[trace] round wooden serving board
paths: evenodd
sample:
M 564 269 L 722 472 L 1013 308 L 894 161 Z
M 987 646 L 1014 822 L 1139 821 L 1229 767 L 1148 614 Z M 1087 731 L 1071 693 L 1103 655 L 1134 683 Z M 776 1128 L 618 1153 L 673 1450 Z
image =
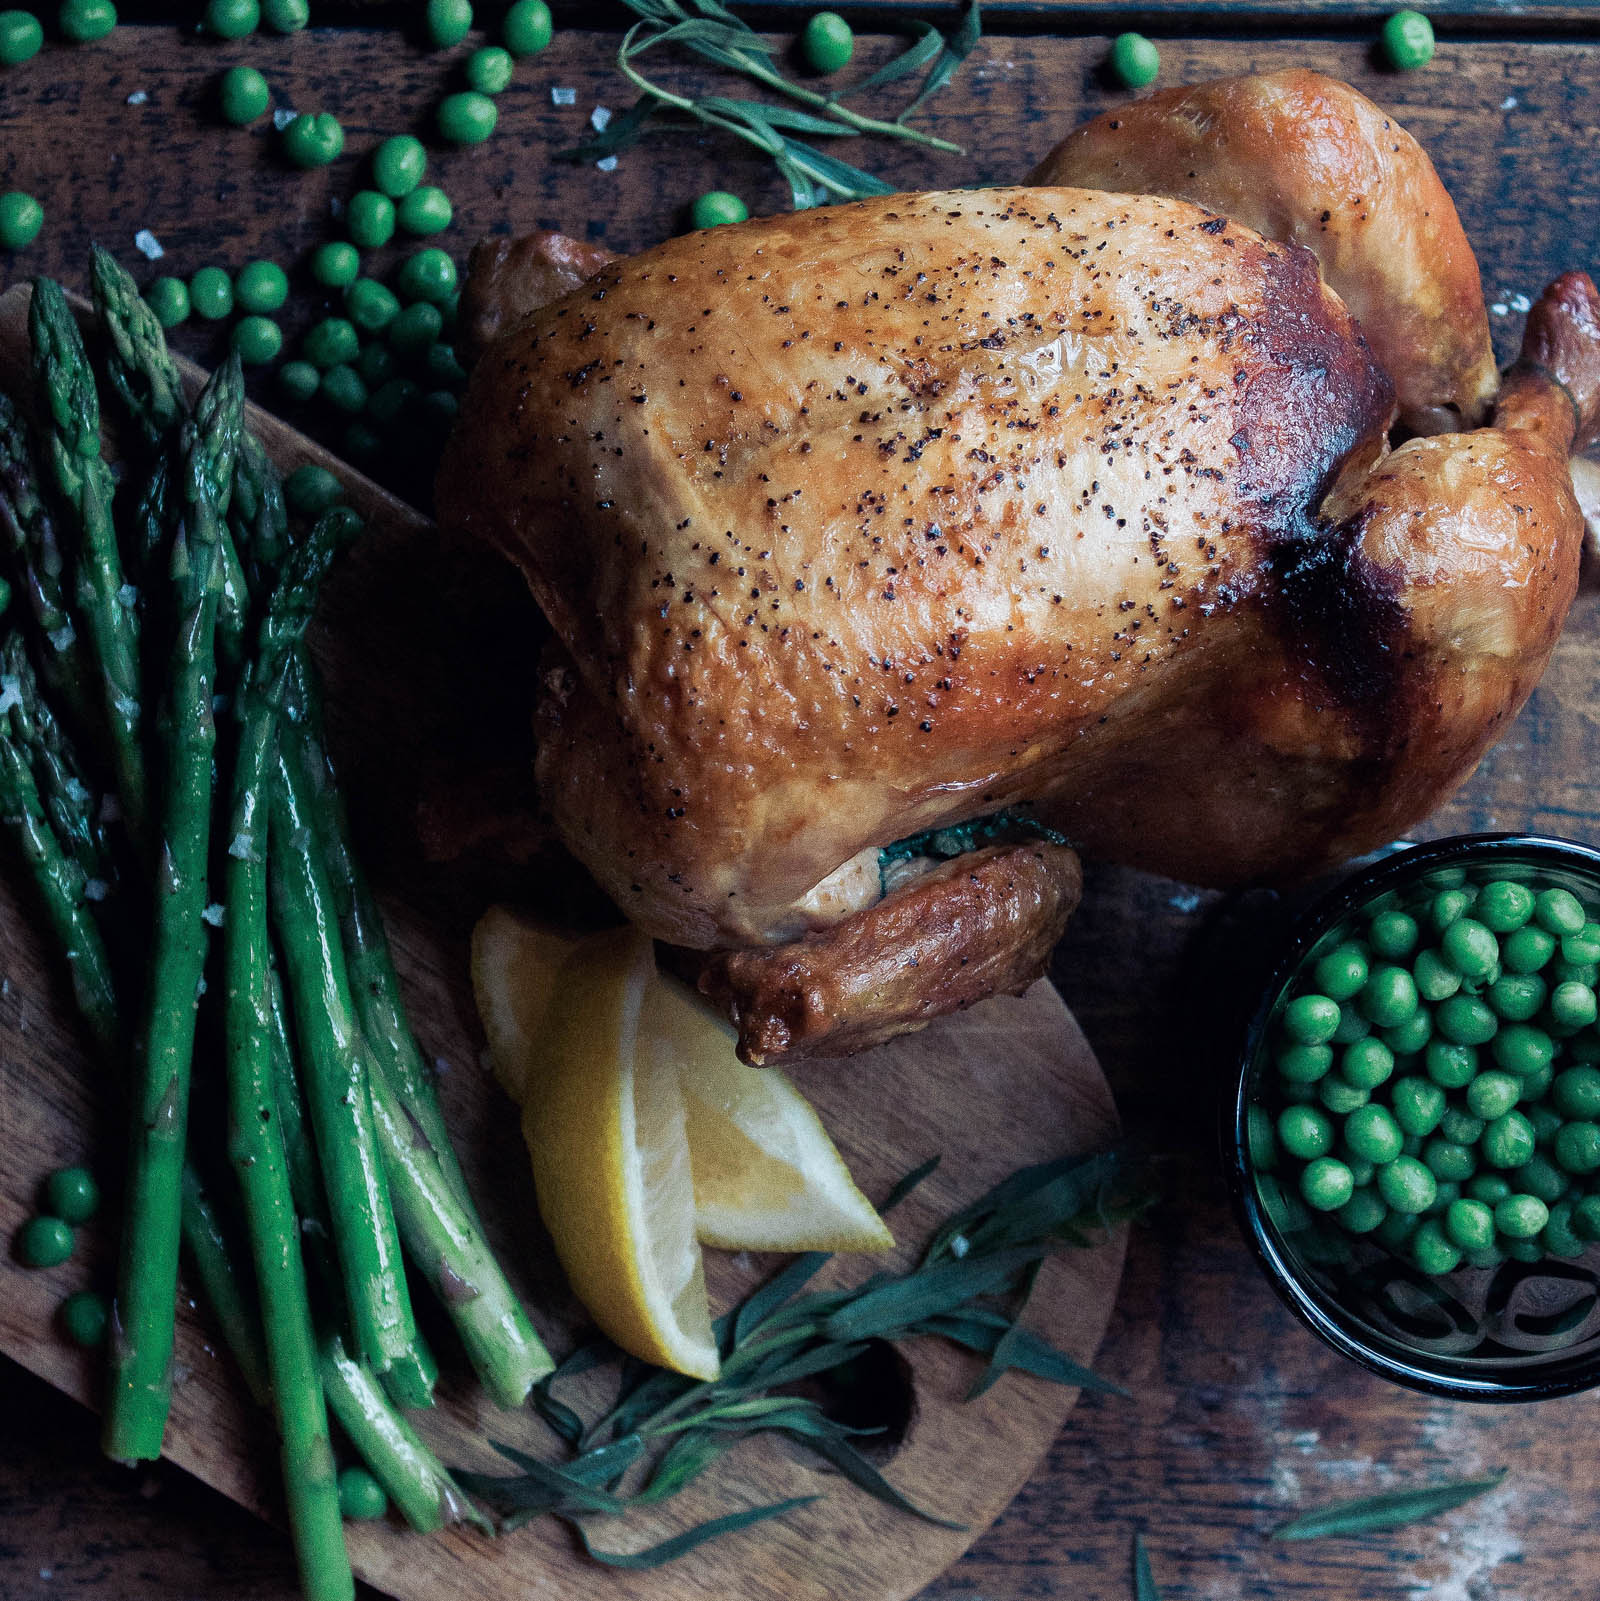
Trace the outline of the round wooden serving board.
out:
M 363 1579 L 407 1601 L 491 1601 L 503 1597 L 892 1601 L 920 1590 L 993 1521 L 1032 1472 L 1076 1399 L 1076 1392 L 1010 1373 L 975 1402 L 964 1402 L 979 1360 L 939 1340 L 908 1345 L 916 1413 L 885 1474 L 914 1501 L 966 1527 L 946 1530 L 879 1504 L 794 1450 L 763 1439 L 741 1445 L 692 1489 L 635 1523 L 590 1525 L 596 1544 L 634 1550 L 702 1519 L 787 1496 L 822 1497 L 791 1515 L 709 1545 L 664 1569 L 627 1573 L 589 1562 L 562 1526 L 544 1519 L 495 1541 L 458 1530 L 420 1538 L 395 1521 L 347 1526 L 353 1561 Z M 402 978 L 419 1036 L 439 1063 L 444 1104 L 495 1245 L 558 1357 L 586 1333 L 582 1310 L 569 1297 L 542 1233 L 514 1112 L 485 1069 L 467 974 L 467 935 L 487 898 L 512 891 L 551 903 L 564 893 L 548 872 L 507 887 L 423 863 L 407 845 L 415 776 L 447 736 L 433 658 L 423 643 L 451 574 L 431 524 L 270 417 L 256 413 L 252 424 L 285 469 L 315 459 L 337 467 L 370 532 L 330 589 L 322 644 L 333 723 L 360 821 L 367 828 Z M 1042 981 L 1022 999 L 999 998 L 848 1061 L 811 1063 L 794 1071 L 868 1194 L 882 1196 L 905 1171 L 938 1154 L 941 1166 L 892 1217 L 899 1246 L 889 1265 L 907 1265 L 940 1219 L 1022 1164 L 1103 1146 L 1117 1135 L 1117 1117 L 1100 1066 L 1058 994 Z M 9 877 L 0 884 L 0 1236 L 8 1242 L 37 1205 L 38 1185 L 51 1170 L 121 1146 L 120 1118 L 106 1109 L 64 991 Z M 232 1499 L 279 1519 L 275 1449 L 265 1419 L 249 1407 L 201 1313 L 185 1302 L 180 1314 L 179 1373 L 166 1454 Z M 0 1350 L 90 1406 L 96 1403 L 100 1364 L 57 1336 L 54 1309 L 74 1289 L 108 1282 L 112 1231 L 90 1224 L 72 1261 L 52 1271 L 26 1271 L 7 1253 L 0 1268 Z M 555 1439 L 530 1411 L 501 1413 L 479 1395 L 448 1331 L 427 1323 L 443 1369 L 437 1408 L 414 1419 L 447 1464 L 505 1472 L 488 1439 L 555 1456 Z M 1096 1249 L 1064 1252 L 1040 1276 L 1027 1321 L 1081 1362 L 1092 1362 L 1115 1298 L 1125 1247 L 1120 1229 Z M 771 1274 L 781 1259 L 707 1252 L 712 1302 L 719 1311 Z M 16 392 L 23 295 L 0 297 L 0 386 Z M 836 1258 L 818 1282 L 849 1282 L 880 1266 L 879 1260 Z M 196 1060 L 198 1094 L 220 1070 L 214 1052 Z

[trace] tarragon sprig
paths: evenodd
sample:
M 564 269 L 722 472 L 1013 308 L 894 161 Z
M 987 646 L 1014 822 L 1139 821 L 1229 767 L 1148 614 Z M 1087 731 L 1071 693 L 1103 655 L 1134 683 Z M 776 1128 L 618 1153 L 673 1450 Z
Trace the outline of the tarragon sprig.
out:
M 1088 1246 L 1105 1230 L 1143 1210 L 1153 1197 L 1148 1181 L 1122 1150 L 1115 1150 L 1023 1168 L 945 1222 L 913 1268 L 901 1274 L 880 1272 L 851 1288 L 807 1291 L 829 1253 L 803 1253 L 713 1325 L 722 1361 L 718 1379 L 698 1380 L 629 1359 L 601 1339 L 577 1348 L 534 1392 L 535 1407 L 574 1454 L 559 1465 L 495 1442 L 495 1448 L 522 1471 L 513 1477 L 458 1472 L 460 1482 L 499 1509 L 503 1530 L 548 1513 L 576 1524 L 592 1516 L 617 1517 L 676 1495 L 744 1438 L 776 1432 L 821 1457 L 858 1488 L 903 1512 L 944 1527 L 958 1527 L 905 1497 L 853 1442 L 866 1431 L 848 1427 L 795 1385 L 843 1370 L 867 1354 L 871 1341 L 941 1336 L 990 1359 L 970 1395 L 980 1394 L 1008 1370 L 1024 1371 L 1055 1382 L 1127 1394 L 1020 1325 L 1028 1296 L 1043 1261 L 1061 1246 Z M 796 1505 L 789 1501 L 717 1518 L 625 1559 L 629 1566 L 655 1566 L 711 1538 Z M 621 1364 L 613 1405 L 590 1422 L 552 1392 L 555 1384 L 607 1363 Z M 934 1169 L 936 1158 L 905 1177 L 884 1202 L 888 1212 Z M 624 1560 L 595 1547 L 583 1531 L 584 1546 L 601 1561 Z M 638 1488 L 624 1494 L 620 1487 L 632 1472 Z
M 864 134 L 899 139 L 959 155 L 958 145 L 907 125 L 907 119 L 948 83 L 982 35 L 979 5 L 972 0 L 957 31 L 947 38 L 926 20 L 912 23 L 917 41 L 885 66 L 841 90 L 826 95 L 785 77 L 772 63 L 774 46 L 717 0 L 623 0 L 640 19 L 625 35 L 618 52 L 618 69 L 640 92 L 640 100 L 566 157 L 576 160 L 601 160 L 635 144 L 648 127 L 674 117 L 725 131 L 767 153 L 789 183 L 794 209 L 894 192 L 892 184 L 828 155 L 795 135 L 851 139 Z M 715 95 L 694 97 L 676 94 L 647 76 L 636 64 L 645 53 L 662 45 L 676 45 L 808 109 Z M 915 95 L 890 121 L 867 116 L 843 104 L 848 99 L 919 72 L 924 74 Z

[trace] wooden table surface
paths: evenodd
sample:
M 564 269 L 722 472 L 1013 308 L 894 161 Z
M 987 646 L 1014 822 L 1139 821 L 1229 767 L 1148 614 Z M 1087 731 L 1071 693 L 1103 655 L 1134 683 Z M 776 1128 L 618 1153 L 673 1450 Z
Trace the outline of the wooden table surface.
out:
M 1163 1596 L 1386 1600 L 1428 1591 L 1440 1601 L 1569 1597 L 1600 1581 L 1600 1394 L 1512 1410 L 1439 1403 L 1383 1384 L 1329 1354 L 1280 1307 L 1245 1252 L 1222 1195 L 1213 1133 L 1219 1029 L 1189 984 L 1215 899 L 1133 873 L 1090 866 L 1087 893 L 1054 965 L 1057 981 L 1106 1063 L 1128 1126 L 1163 1158 L 1170 1196 L 1135 1241 L 1101 1364 L 1134 1398 L 1085 1397 L 1025 1493 L 927 1596 L 991 1601 L 1128 1596 L 1130 1536 L 1144 1531 Z M 170 23 L 142 22 L 79 50 L 59 46 L 0 78 L 0 188 L 35 192 L 49 219 L 37 245 L 0 266 L 0 279 L 46 270 L 81 286 L 91 236 L 135 262 L 134 233 L 148 227 L 168 253 L 142 276 L 268 255 L 288 264 L 330 235 L 330 206 L 358 186 L 361 157 L 382 134 L 425 126 L 450 73 L 376 12 L 365 25 L 218 46 Z M 1162 46 L 1163 84 L 1303 64 L 1346 78 L 1396 113 L 1433 153 L 1478 249 L 1499 354 L 1513 351 L 1528 298 L 1561 269 L 1600 266 L 1600 48 L 1582 37 L 1600 27 L 1593 5 L 1453 0 L 1433 65 L 1403 78 L 1375 68 L 1369 6 L 1251 2 L 1184 9 L 1164 1 L 1139 7 Z M 294 1581 L 286 1542 L 242 1512 L 166 1467 L 124 1472 L 99 1460 L 91 1419 L 9 1364 L 0 1371 L 0 1598 L 289 1601 Z M 640 145 L 610 174 L 550 159 L 580 138 L 594 106 L 624 107 L 631 97 L 612 67 L 616 32 L 572 27 L 541 57 L 522 63 L 489 145 L 435 159 L 457 213 L 446 243 L 459 255 L 482 233 L 551 225 L 631 250 L 682 226 L 685 203 L 708 186 L 738 189 L 756 212 L 783 204 L 781 187 L 757 161 L 715 139 L 678 135 Z M 1093 0 L 1075 6 L 1012 6 L 921 124 L 969 147 L 961 158 L 862 142 L 841 153 L 908 189 L 1015 180 L 1071 125 L 1121 98 L 1103 77 L 1106 33 L 1134 9 Z M 1585 596 L 1534 701 L 1463 791 L 1424 832 L 1531 828 L 1600 842 L 1600 616 Z M 1499 1492 L 1447 1520 L 1365 1539 L 1275 1548 L 1264 1534 L 1293 1507 L 1504 1466 L 1512 1473 Z M 240 59 L 261 66 L 287 105 L 336 111 L 350 135 L 345 158 L 320 174 L 291 174 L 271 152 L 271 127 L 223 129 L 210 107 L 215 74 Z M 568 14 L 611 26 L 618 16 L 596 4 Z M 201 360 L 216 353 L 201 332 L 180 341 Z M 862 59 L 884 60 L 891 41 L 866 37 Z M 675 67 L 671 81 L 701 81 L 697 68 Z

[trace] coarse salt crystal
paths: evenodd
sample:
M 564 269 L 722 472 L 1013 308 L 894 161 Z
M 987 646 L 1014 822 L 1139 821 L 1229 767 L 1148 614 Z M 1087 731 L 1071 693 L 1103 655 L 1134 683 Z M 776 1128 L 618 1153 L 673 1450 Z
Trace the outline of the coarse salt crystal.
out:
M 153 233 L 148 229 L 141 229 L 136 234 L 134 240 L 135 247 L 149 260 L 153 261 L 161 259 L 165 252 Z
M 612 119 L 613 113 L 609 108 L 597 105 L 591 112 L 589 120 L 593 129 L 597 131 L 605 131 Z
M 71 648 L 76 638 L 75 630 L 71 622 L 66 622 L 56 629 L 48 633 L 47 637 L 52 647 L 59 652 L 65 651 Z
M 204 908 L 202 915 L 203 920 L 210 925 L 219 928 L 223 926 L 225 919 L 225 907 L 220 903 L 212 903 Z
M 251 859 L 253 848 L 253 835 L 248 831 L 241 831 L 236 834 L 229 847 L 229 855 L 237 860 L 247 861 Z
M 1518 293 L 1510 298 L 1509 304 L 1511 311 L 1521 314 L 1526 313 L 1531 309 L 1531 300 L 1526 294 Z
M 442 1057 L 436 1057 L 434 1063 L 434 1069 L 436 1076 L 445 1076 L 449 1074 L 451 1070 L 451 1065 L 448 1060 Z
M 1492 315 L 1500 317 L 1504 317 L 1509 315 L 1509 307 L 1505 304 L 1501 302 L 1494 302 L 1489 308 Z
M 575 105 L 577 92 L 575 88 L 565 87 L 553 87 L 551 91 L 552 104 L 559 106 Z
M 273 123 L 275 130 L 280 132 L 287 128 L 297 117 L 299 113 L 289 108 L 281 107 L 274 110 L 273 115 Z
M 119 589 L 118 599 L 125 608 L 131 610 L 136 606 L 139 598 L 139 589 L 132 584 L 125 584 Z
M 100 902 L 105 900 L 111 891 L 107 881 L 97 878 L 89 878 L 85 883 L 83 892 L 86 899 L 92 902 Z
M 149 102 L 149 94 L 143 90 L 137 90 L 127 96 L 125 103 L 129 106 L 141 106 Z
M 610 173 L 618 167 L 618 156 L 610 155 L 594 163 L 599 171 Z
M 14 676 L 0 677 L 0 717 L 13 708 L 21 704 L 20 687 L 20 680 Z
M 1508 95 L 1501 104 L 1500 109 L 1503 111 L 1509 111 L 1517 108 L 1519 102 L 1515 95 Z

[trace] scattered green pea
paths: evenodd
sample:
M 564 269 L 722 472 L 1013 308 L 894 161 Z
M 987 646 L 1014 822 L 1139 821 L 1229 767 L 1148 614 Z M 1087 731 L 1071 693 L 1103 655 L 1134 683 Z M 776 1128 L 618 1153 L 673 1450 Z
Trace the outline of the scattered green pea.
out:
M 1474 910 L 1478 920 L 1496 935 L 1508 934 L 1524 926 L 1534 915 L 1535 895 L 1526 885 L 1499 879 L 1481 887 Z
M 1469 1084 L 1478 1071 L 1478 1055 L 1474 1047 L 1434 1038 L 1426 1047 L 1425 1070 L 1434 1082 L 1447 1089 L 1462 1088 Z
M 401 229 L 410 234 L 424 236 L 433 235 L 449 227 L 453 216 L 453 208 L 445 192 L 436 186 L 421 186 L 400 200 L 397 210 L 397 219 Z
M 1419 1214 L 1425 1212 L 1437 1196 L 1437 1181 L 1424 1163 L 1411 1155 L 1402 1155 L 1378 1170 L 1376 1183 L 1383 1200 L 1396 1212 Z
M 1514 1109 L 1488 1120 L 1479 1148 L 1490 1165 L 1505 1170 L 1521 1167 L 1535 1154 L 1536 1139 L 1531 1125 L 1525 1115 Z
M 257 31 L 261 18 L 259 0 L 207 0 L 203 15 L 203 24 L 207 32 L 219 38 L 233 40 L 245 37 Z
M 309 24 L 310 12 L 308 0 L 261 0 L 262 21 L 274 32 L 287 35 L 303 30 Z
M 1585 1242 L 1576 1232 L 1573 1226 L 1574 1204 L 1564 1200 L 1550 1206 L 1549 1220 L 1540 1236 L 1540 1243 L 1546 1254 L 1562 1258 L 1574 1258 L 1582 1255 L 1585 1249 Z
M 1488 1043 L 1498 1031 L 1499 1022 L 1491 1008 L 1477 996 L 1456 994 L 1441 1002 L 1436 1010 L 1435 1020 L 1439 1033 L 1454 1043 L 1478 1046 Z
M 30 59 L 39 52 L 43 43 L 43 30 L 37 16 L 25 10 L 0 10 L 0 66 L 18 65 Z
M 1435 933 L 1441 935 L 1457 920 L 1473 907 L 1475 899 L 1474 892 L 1462 887 L 1450 887 L 1439 891 L 1433 898 L 1428 909 L 1428 920 Z
M 553 21 L 550 9 L 544 0 L 517 0 L 507 12 L 502 25 L 502 39 L 506 48 L 515 56 L 525 56 L 540 53 L 550 44 L 553 34 Z
M 74 43 L 85 43 L 97 41 L 112 32 L 118 21 L 117 11 L 111 0 L 63 0 L 58 13 L 58 25 L 64 37 Z
M 1466 1088 L 1466 1104 L 1471 1114 L 1488 1122 L 1502 1116 L 1516 1105 L 1520 1088 L 1517 1078 L 1509 1072 L 1488 1071 L 1478 1074 Z
M 1600 983 L 1600 964 L 1571 962 L 1559 956 L 1548 963 L 1545 973 L 1550 983 L 1558 986 L 1563 983 L 1574 982 L 1595 989 Z
M 438 307 L 426 302 L 417 302 L 405 307 L 391 323 L 387 331 L 388 340 L 394 348 L 403 352 L 421 352 L 438 339 L 443 327 L 443 317 Z
M 1496 1226 L 1499 1232 L 1514 1240 L 1526 1240 L 1538 1235 L 1549 1221 L 1548 1206 L 1536 1196 L 1514 1193 L 1496 1205 L 1494 1212 Z
M 741 223 L 748 219 L 748 209 L 742 199 L 728 191 L 714 190 L 702 194 L 695 199 L 690 209 L 691 228 L 698 230 L 724 225 Z
M 1374 968 L 1358 999 L 1358 1005 L 1365 1016 L 1376 1026 L 1381 1028 L 1397 1026 L 1408 1020 L 1418 1008 L 1419 994 L 1412 974 L 1406 968 L 1393 964 L 1381 964 Z
M 378 333 L 385 329 L 400 310 L 400 303 L 393 293 L 384 285 L 372 279 L 360 278 L 345 291 L 345 309 L 348 319 L 359 329 L 369 333 Z
M 188 287 L 182 280 L 171 276 L 162 276 L 154 280 L 144 291 L 144 298 L 163 328 L 168 329 L 181 325 L 190 315 L 191 305 Z
M 1389 961 L 1400 962 L 1411 956 L 1416 949 L 1419 933 L 1417 921 L 1402 911 L 1387 910 L 1373 917 L 1368 930 L 1368 940 L 1375 955 Z
M 1411 1241 L 1412 1260 L 1420 1271 L 1432 1275 L 1443 1275 L 1454 1271 L 1461 1261 L 1463 1252 L 1447 1236 L 1439 1219 L 1430 1216 L 1420 1224 Z
M 209 321 L 223 320 L 232 313 L 234 304 L 233 280 L 225 270 L 217 266 L 206 266 L 197 270 L 189 279 L 189 292 L 192 311 L 196 316 Z
M 1512 1022 L 1499 1030 L 1491 1045 L 1491 1053 L 1497 1063 L 1507 1071 L 1524 1077 L 1540 1072 L 1552 1063 L 1556 1044 L 1546 1032 L 1529 1024 Z
M 331 164 L 342 152 L 345 141 L 344 131 L 338 119 L 330 112 L 298 114 L 282 131 L 282 143 L 286 158 L 297 167 L 309 169 Z
M 1383 1041 L 1370 1037 L 1345 1047 L 1340 1063 L 1340 1072 L 1350 1084 L 1369 1090 L 1386 1081 L 1394 1071 L 1395 1059 L 1393 1052 Z
M 1501 957 L 1503 966 L 1510 972 L 1522 974 L 1533 974 L 1545 966 L 1555 952 L 1557 944 L 1556 937 L 1543 928 L 1531 925 L 1524 925 L 1501 941 Z
M 840 70 L 849 64 L 854 52 L 854 33 L 848 22 L 835 12 L 824 11 L 813 14 L 802 31 L 799 42 L 800 53 L 809 66 L 819 73 L 832 73 Z
M 424 368 L 429 377 L 437 384 L 458 386 L 465 383 L 466 373 L 455 353 L 454 347 L 445 343 L 435 343 L 428 348 L 424 360 Z
M 1496 1244 L 1506 1258 L 1530 1264 L 1540 1261 L 1543 1255 L 1542 1247 L 1536 1238 L 1515 1238 L 1501 1231 L 1497 1236 Z
M 241 319 L 234 327 L 231 334 L 231 345 L 245 366 L 269 365 L 282 352 L 283 336 L 278 323 L 268 316 L 256 314 Z
M 372 157 L 373 181 L 382 193 L 396 201 L 411 193 L 421 181 L 427 166 L 426 151 L 420 140 L 410 135 L 395 135 L 385 139 L 377 148 Z
M 369 250 L 380 248 L 392 238 L 396 224 L 396 210 L 394 202 L 382 192 L 368 189 L 359 191 L 351 197 L 346 210 L 346 229 L 352 242 L 361 248 Z
M 1390 1099 L 1393 1115 L 1403 1133 L 1421 1138 L 1431 1134 L 1440 1121 L 1446 1104 L 1444 1091 L 1429 1078 L 1417 1075 L 1407 1075 L 1390 1086 Z
M 1581 933 L 1588 919 L 1581 902 L 1567 890 L 1559 888 L 1549 888 L 1536 896 L 1535 918 L 1539 926 L 1558 938 L 1563 938 Z
M 1398 1254 L 1406 1250 L 1418 1224 L 1418 1218 L 1413 1214 L 1391 1210 L 1373 1233 L 1390 1250 Z
M 429 40 L 436 49 L 449 49 L 460 43 L 471 29 L 473 20 L 473 10 L 470 0 L 427 0 L 425 11 L 425 24 Z
M 1343 944 L 1317 961 L 1312 974 L 1312 983 L 1316 990 L 1338 1002 L 1349 1000 L 1359 993 L 1367 981 L 1369 970 L 1367 959 L 1360 947 L 1353 944 Z
M 1486 1124 L 1484 1120 L 1475 1116 L 1458 1106 L 1448 1104 L 1439 1124 L 1439 1135 L 1449 1141 L 1472 1146 L 1481 1138 Z
M 1378 1192 L 1370 1185 L 1357 1186 L 1349 1200 L 1337 1211 L 1338 1220 L 1348 1232 L 1358 1235 L 1368 1234 L 1379 1227 L 1388 1215 L 1388 1207 Z
M 393 426 L 421 395 L 420 386 L 413 380 L 404 377 L 390 380 L 372 394 L 368 404 L 368 413 L 375 423 L 387 428 Z
M 1383 1039 L 1396 1057 L 1409 1057 L 1420 1053 L 1431 1041 L 1435 1029 L 1431 1011 L 1420 1005 L 1415 1012 L 1401 1023 L 1383 1030 Z
M 338 365 L 353 362 L 359 354 L 360 342 L 357 330 L 351 322 L 344 318 L 330 317 L 315 324 L 305 335 L 302 346 L 303 358 L 324 371 Z
M 1525 1163 L 1508 1174 L 1512 1192 L 1533 1194 L 1550 1206 L 1559 1200 L 1568 1188 L 1569 1176 L 1543 1155 L 1536 1151 Z
M 1500 1173 L 1480 1173 L 1467 1182 L 1465 1188 L 1468 1195 L 1493 1207 L 1512 1193 L 1510 1182 Z
M 1572 1215 L 1573 1228 L 1580 1238 L 1592 1242 L 1600 1239 L 1600 1195 L 1586 1195 L 1575 1202 Z
M 1557 985 L 1549 998 L 1550 1016 L 1563 1028 L 1580 1029 L 1595 1022 L 1600 1009 L 1594 989 L 1572 981 L 1567 981 Z
M 1160 70 L 1160 56 L 1156 45 L 1144 35 L 1134 32 L 1125 32 L 1114 38 L 1109 57 L 1110 71 L 1115 80 L 1124 87 L 1134 89 L 1145 87 L 1155 80 Z
M 328 470 L 318 465 L 306 464 L 295 470 L 285 481 L 284 489 L 287 505 L 299 516 L 308 520 L 318 517 L 344 500 L 344 490 L 339 480 Z
M 100 1188 L 92 1173 L 85 1167 L 75 1166 L 57 1170 L 50 1175 L 45 1184 L 45 1199 L 48 1212 L 70 1224 L 82 1224 L 97 1214 L 101 1199 Z
M 1556 1135 L 1553 1148 L 1556 1161 L 1568 1174 L 1585 1175 L 1600 1170 L 1600 1125 L 1590 1121 L 1572 1121 L 1564 1124 Z
M 1300 1184 L 1301 1195 L 1308 1205 L 1319 1211 L 1336 1211 L 1352 1198 L 1355 1187 L 1351 1169 L 1335 1157 L 1323 1156 L 1311 1160 L 1301 1173 Z
M 1390 16 L 1383 25 L 1380 37 L 1382 52 L 1390 67 L 1398 71 L 1416 70 L 1431 61 L 1435 52 L 1435 40 L 1433 28 L 1427 17 L 1415 10 L 1402 10 Z
M 1367 1087 L 1353 1084 L 1340 1075 L 1330 1074 L 1308 1088 L 1314 1088 L 1317 1099 L 1330 1111 L 1338 1115 L 1345 1115 L 1369 1103 L 1372 1093 Z
M 414 253 L 402 264 L 397 280 L 401 294 L 409 301 L 437 302 L 455 291 L 457 280 L 457 270 L 453 261 L 446 251 L 437 247 L 427 247 Z
M 354 282 L 360 271 L 360 257 L 354 245 L 340 241 L 332 241 L 319 246 L 311 257 L 311 273 L 317 282 L 328 288 L 341 289 Z
M 43 208 L 36 198 L 24 192 L 13 190 L 0 195 L 0 249 L 19 251 L 32 244 L 42 228 L 44 217 Z
M 1471 1146 L 1457 1143 L 1436 1135 L 1425 1143 L 1421 1158 L 1439 1181 L 1463 1182 L 1473 1176 L 1477 1168 L 1477 1157 Z
M 1525 1114 L 1534 1130 L 1537 1145 L 1542 1148 L 1552 1146 L 1556 1135 L 1567 1120 L 1549 1102 L 1541 1102 L 1528 1107 Z
M 325 368 L 319 389 L 322 398 L 339 411 L 352 415 L 361 412 L 366 405 L 368 397 L 367 387 L 354 367 L 344 361 Z
M 376 390 L 396 375 L 398 365 L 393 351 L 385 343 L 373 342 L 365 345 L 355 366 L 371 390 Z
M 304 404 L 314 397 L 320 384 L 320 371 L 309 362 L 301 360 L 283 364 L 277 375 L 279 384 L 287 396 L 296 403 Z
M 1497 979 L 1484 991 L 1484 999 L 1501 1019 L 1514 1022 L 1525 1022 L 1536 1016 L 1545 1003 L 1547 988 L 1545 981 L 1537 974 L 1521 974 L 1507 972 Z
M 484 95 L 496 95 L 503 92 L 513 81 L 515 70 L 514 59 L 508 51 L 498 46 L 484 46 L 473 52 L 465 65 L 465 77 L 470 88 Z
M 286 302 L 289 288 L 287 275 L 276 263 L 266 260 L 248 262 L 234 278 L 234 299 L 238 308 L 247 313 L 269 313 L 281 309 Z
M 338 1488 L 341 1512 L 345 1518 L 355 1520 L 375 1520 L 383 1517 L 387 1513 L 388 1499 L 382 1486 L 368 1470 L 358 1465 L 350 1465 L 341 1470 L 338 1476 Z
M 1352 1111 L 1345 1120 L 1343 1131 L 1344 1143 L 1353 1155 L 1380 1165 L 1392 1161 L 1401 1154 L 1402 1131 L 1394 1116 L 1385 1107 L 1369 1104 Z M 1298 1154 L 1291 1149 L 1290 1155 Z
M 15 1244 L 16 1254 L 23 1265 L 32 1268 L 49 1268 L 61 1265 L 71 1257 L 75 1243 L 74 1231 L 68 1223 L 58 1217 L 38 1216 L 29 1220 L 18 1233 Z
M 494 99 L 475 90 L 466 90 L 448 96 L 440 103 L 436 118 L 439 134 L 449 142 L 462 145 L 473 145 L 486 141 L 494 131 L 498 118 L 498 110 Z
M 455 394 L 446 390 L 433 390 L 424 393 L 419 406 L 420 413 L 423 423 L 447 431 L 452 426 L 459 411 L 459 400 Z
M 1486 978 L 1499 962 L 1499 945 L 1495 935 L 1476 918 L 1461 916 L 1452 921 L 1441 936 L 1440 951 L 1445 961 L 1465 979 L 1478 980 Z
M 1600 925 L 1588 921 L 1580 933 L 1563 937 L 1560 948 L 1563 961 L 1578 966 L 1594 965 L 1600 962 Z
M 1490 1249 L 1494 1245 L 1495 1225 L 1494 1212 L 1490 1206 L 1481 1201 L 1472 1199 L 1459 1199 L 1452 1202 L 1445 1215 L 1444 1229 L 1451 1241 L 1465 1251 L 1478 1251 Z
M 97 1348 L 104 1343 L 109 1321 L 109 1308 L 105 1297 L 92 1291 L 79 1291 L 69 1296 L 61 1303 L 58 1314 L 62 1330 L 73 1344 L 88 1349 Z
M 1336 1045 L 1345 1045 L 1352 1044 L 1371 1035 L 1373 1031 L 1371 1022 L 1354 1006 L 1341 1007 L 1340 1023 L 1329 1041 Z
M 1432 1003 L 1438 1003 L 1456 994 L 1462 986 L 1462 976 L 1446 963 L 1436 950 L 1429 948 L 1418 952 L 1413 964 L 1413 980 L 1422 999 Z

